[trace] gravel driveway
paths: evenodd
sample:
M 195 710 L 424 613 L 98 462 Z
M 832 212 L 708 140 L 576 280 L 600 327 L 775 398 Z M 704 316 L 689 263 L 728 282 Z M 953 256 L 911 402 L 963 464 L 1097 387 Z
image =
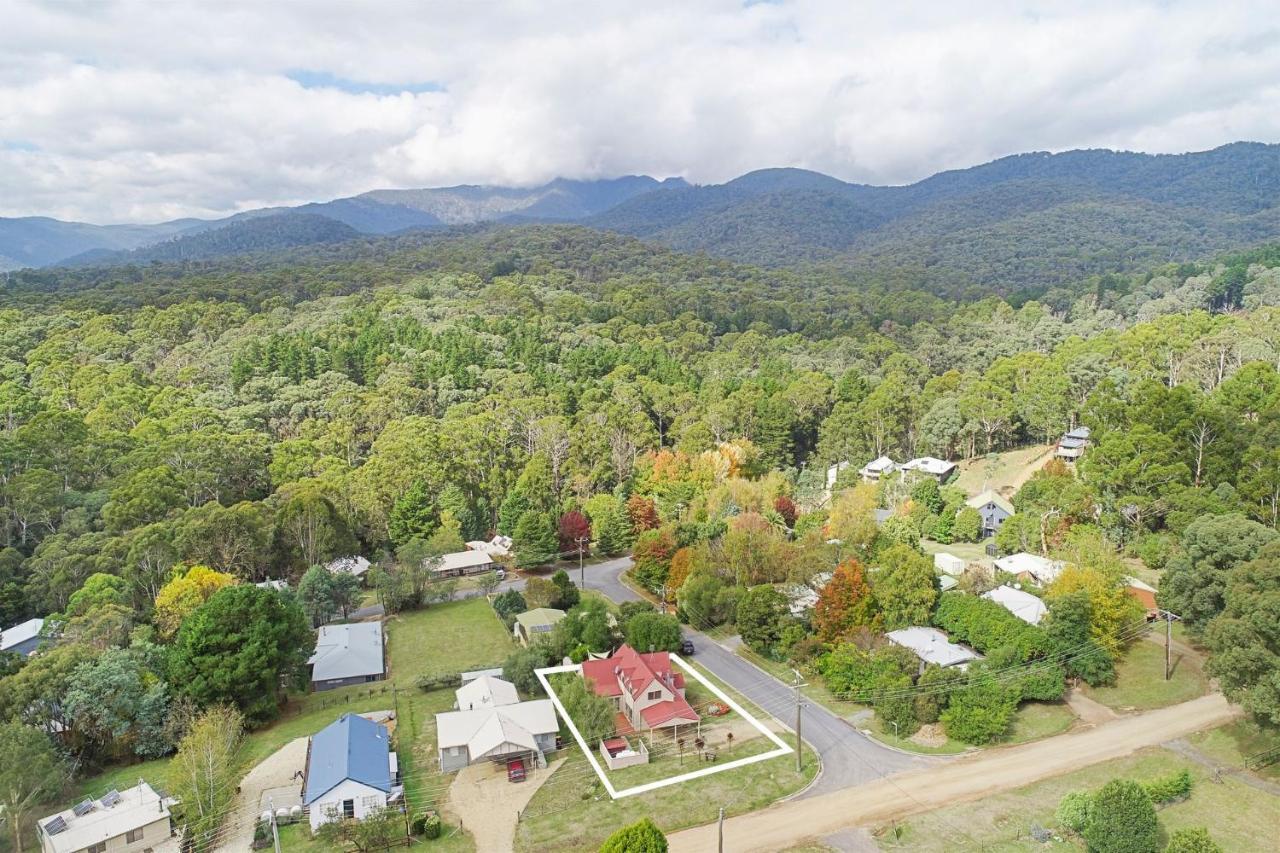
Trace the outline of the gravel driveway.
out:
M 560 758 L 551 762 L 547 768 L 530 771 L 524 783 L 512 783 L 507 780 L 505 768 L 488 762 L 467 767 L 459 771 L 449 790 L 448 811 L 461 821 L 463 828 L 472 835 L 478 853 L 507 853 L 514 849 L 514 838 L 519 812 L 523 810 L 536 792 L 566 759 Z

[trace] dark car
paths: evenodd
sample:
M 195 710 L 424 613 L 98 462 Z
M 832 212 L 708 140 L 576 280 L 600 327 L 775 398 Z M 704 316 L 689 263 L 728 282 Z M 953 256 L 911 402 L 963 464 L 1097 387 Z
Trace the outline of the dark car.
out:
M 693 642 L 687 638 L 681 641 L 680 649 L 680 653 L 684 655 L 691 655 L 695 654 L 695 648 Z

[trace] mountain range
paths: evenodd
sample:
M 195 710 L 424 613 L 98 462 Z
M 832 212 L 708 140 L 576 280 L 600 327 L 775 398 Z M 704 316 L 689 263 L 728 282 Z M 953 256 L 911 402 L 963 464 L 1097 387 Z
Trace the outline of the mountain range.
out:
M 97 226 L 38 217 L 0 220 L 0 268 L 70 264 L 110 264 L 203 259 L 240 253 L 482 223 L 571 222 L 639 237 L 683 251 L 699 252 L 762 265 L 833 264 L 871 277 L 948 290 L 977 286 L 1005 291 L 1049 287 L 1095 273 L 1196 258 L 1280 238 L 1280 145 L 1241 142 L 1204 152 L 1170 155 L 1091 150 L 1015 155 L 970 168 L 948 171 L 904 187 L 854 184 L 812 171 L 787 168 L 757 170 L 723 184 L 692 185 L 682 180 L 633 176 L 593 181 L 556 180 L 535 188 L 468 186 L 427 189 L 385 189 L 327 202 L 250 211 L 219 220 L 177 220 L 156 225 Z

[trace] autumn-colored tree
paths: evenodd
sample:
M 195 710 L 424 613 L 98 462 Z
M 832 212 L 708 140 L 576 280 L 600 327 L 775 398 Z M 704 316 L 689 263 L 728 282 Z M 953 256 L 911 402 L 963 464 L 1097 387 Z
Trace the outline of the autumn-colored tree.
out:
M 626 510 L 632 526 L 632 532 L 637 535 L 643 531 L 655 529 L 661 524 L 654 500 L 638 494 L 630 497 L 626 504 Z
M 827 526 L 828 537 L 841 540 L 845 548 L 863 552 L 870 547 L 878 532 L 874 514 L 878 504 L 875 485 L 864 483 L 841 493 L 833 501 Z
M 645 531 L 637 538 L 632 550 L 634 565 L 633 574 L 637 580 L 647 588 L 656 592 L 667 582 L 672 559 L 677 549 L 674 533 L 668 528 Z
M 560 517 L 558 524 L 559 549 L 562 554 L 577 554 L 579 546 L 577 540 L 582 539 L 587 540 L 582 543 L 583 554 L 590 552 L 591 524 L 584 514 L 577 510 L 571 510 Z
M 1137 600 L 1128 594 L 1122 582 L 1110 572 L 1090 566 L 1067 565 L 1049 587 L 1045 598 L 1051 603 L 1074 592 L 1082 592 L 1088 597 L 1090 617 L 1090 637 L 1111 652 L 1116 652 L 1124 645 L 1127 636 L 1132 636 L 1132 626 L 1142 619 L 1143 610 Z
M 689 547 L 682 547 L 677 550 L 671 558 L 667 581 L 668 591 L 673 594 L 677 593 L 687 579 L 693 564 L 693 549 Z
M 236 583 L 234 576 L 199 565 L 190 567 L 185 573 L 173 577 L 159 592 L 155 600 L 154 623 L 162 638 L 174 636 L 184 619 L 212 596 L 218 590 Z
M 788 528 L 794 528 L 798 513 L 796 505 L 789 496 L 780 494 L 775 499 L 773 505 L 774 510 L 781 516 Z
M 874 625 L 878 620 L 871 588 L 865 576 L 864 567 L 855 559 L 848 559 L 836 568 L 832 578 L 822 589 L 814 609 L 813 622 L 819 637 L 824 642 L 833 643 L 848 638 L 860 628 Z

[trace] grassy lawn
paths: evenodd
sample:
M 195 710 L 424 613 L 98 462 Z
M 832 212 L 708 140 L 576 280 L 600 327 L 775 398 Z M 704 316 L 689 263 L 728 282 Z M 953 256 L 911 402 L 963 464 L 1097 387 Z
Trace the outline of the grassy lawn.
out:
M 298 823 L 280 827 L 279 833 L 281 844 L 281 850 L 290 853 L 332 853 L 335 848 L 313 837 L 308 823 Z M 476 849 L 470 835 L 454 826 L 446 824 L 439 839 L 429 841 L 420 839 L 413 846 L 440 853 L 470 853 Z
M 575 751 L 531 800 L 516 831 L 516 849 L 523 851 L 594 851 L 616 829 L 648 815 L 666 832 L 709 822 L 717 818 L 719 806 L 724 805 L 728 816 L 755 810 L 806 786 L 817 771 L 817 761 L 807 761 L 803 774 L 795 770 L 794 756 L 787 755 L 616 801 L 610 799 L 580 752 Z
M 1145 782 L 1187 768 L 1196 782 L 1189 799 L 1157 811 L 1163 835 L 1185 827 L 1208 827 L 1215 841 L 1229 851 L 1271 851 L 1275 849 L 1274 827 L 1280 824 L 1280 799 L 1226 777 L 1220 785 L 1211 781 L 1209 771 L 1157 747 L 1006 793 L 985 794 L 976 800 L 923 814 L 898 825 L 898 838 L 884 827 L 878 835 L 882 849 L 920 851 L 1026 851 L 1047 849 L 1027 836 L 1033 827 L 1055 828 L 1054 812 L 1061 797 L 1069 791 L 1098 788 L 1117 776 Z M 1084 850 L 1083 842 L 1065 836 L 1065 842 L 1048 845 L 1048 849 Z
M 990 539 L 977 543 L 969 543 L 955 542 L 947 544 L 940 543 L 932 540 L 921 539 L 921 548 L 928 554 L 947 553 L 960 558 L 967 563 L 976 562 L 990 563 L 992 559 L 986 553 L 985 548 Z
M 1117 665 L 1117 677 L 1115 686 L 1085 689 L 1086 694 L 1097 701 L 1119 711 L 1155 709 L 1179 703 L 1205 694 L 1209 687 L 1198 660 L 1174 650 L 1173 654 L 1174 666 L 1171 681 L 1164 681 L 1164 650 L 1162 645 L 1144 639 L 1133 642 Z
M 1048 457 L 1041 458 L 1051 445 L 1033 445 L 1033 446 L 963 461 L 959 463 L 959 471 L 951 484 L 963 489 L 968 495 L 976 495 L 985 488 L 1001 491 L 1006 488 L 1013 490 L 1043 464 Z
M 1187 738 L 1191 744 L 1209 756 L 1225 765 L 1243 769 L 1249 756 L 1280 748 L 1280 731 L 1262 728 L 1256 723 L 1247 719 L 1237 721 L 1210 731 L 1198 733 Z M 1251 772 L 1265 779 L 1280 781 L 1280 760 Z
M 475 598 L 434 605 L 424 609 L 394 616 L 387 620 L 388 653 L 391 664 L 390 678 L 403 686 L 411 685 L 421 675 L 470 670 L 500 665 L 514 651 L 514 643 L 501 621 L 485 599 Z

